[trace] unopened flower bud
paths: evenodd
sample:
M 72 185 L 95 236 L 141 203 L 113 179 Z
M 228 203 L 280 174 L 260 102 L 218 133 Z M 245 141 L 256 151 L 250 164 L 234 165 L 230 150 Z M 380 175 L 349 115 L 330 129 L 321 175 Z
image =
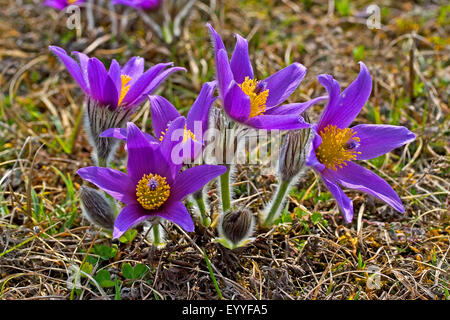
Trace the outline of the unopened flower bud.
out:
M 252 241 L 250 237 L 253 232 L 254 226 L 254 218 L 252 213 L 247 209 L 240 209 L 233 211 L 229 211 L 223 215 L 219 224 L 219 232 L 220 238 L 215 240 L 223 244 L 226 248 L 232 249 L 243 246 Z
M 80 189 L 80 193 L 81 205 L 82 211 L 85 216 L 90 222 L 103 228 L 112 230 L 114 226 L 115 217 L 113 211 L 113 209 L 105 196 L 102 192 L 86 186 L 82 186 Z
M 284 143 L 281 149 L 279 159 L 279 172 L 282 181 L 289 181 L 293 179 L 300 171 L 304 165 L 305 157 L 305 149 L 307 145 L 309 138 L 310 131 L 311 130 L 307 129 L 300 130 L 290 131 L 286 134 L 285 138 Z
M 94 149 L 94 159 L 99 165 L 106 166 L 110 159 L 114 154 L 120 141 L 113 138 L 100 137 L 100 134 L 106 130 L 112 128 L 122 128 L 124 127 L 134 111 L 134 108 L 118 107 L 113 108 L 101 105 L 95 100 L 88 98 L 86 103 L 85 112 L 85 129 L 90 143 Z

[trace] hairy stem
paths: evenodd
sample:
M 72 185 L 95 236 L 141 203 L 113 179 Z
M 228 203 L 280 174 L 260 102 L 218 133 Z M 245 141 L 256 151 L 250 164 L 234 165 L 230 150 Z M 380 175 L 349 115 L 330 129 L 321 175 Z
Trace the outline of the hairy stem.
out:
M 290 183 L 290 181 L 282 181 L 280 184 L 275 196 L 274 200 L 272 203 L 270 210 L 264 220 L 262 224 L 263 227 L 270 227 L 277 216 L 280 210 L 279 210 L 282 203 L 283 203 L 288 191 Z
M 224 166 L 226 166 L 227 170 L 224 174 L 220 176 L 220 185 L 222 204 L 222 210 L 224 214 L 227 211 L 231 208 L 230 185 L 230 171 L 231 166 L 228 164 Z

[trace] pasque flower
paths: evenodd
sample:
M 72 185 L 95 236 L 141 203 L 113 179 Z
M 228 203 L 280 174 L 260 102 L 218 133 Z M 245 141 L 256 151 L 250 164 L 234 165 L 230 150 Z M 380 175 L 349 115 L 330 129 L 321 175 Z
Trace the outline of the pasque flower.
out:
M 341 94 L 339 83 L 330 75 L 322 75 L 318 76 L 319 82 L 328 90 L 329 98 L 328 103 L 318 123 L 313 125 L 314 137 L 312 145 L 306 160 L 306 164 L 313 167 L 321 176 L 325 184 L 337 201 L 346 221 L 350 222 L 353 217 L 353 203 L 344 193 L 338 185 L 368 193 L 382 200 L 399 212 L 404 212 L 404 208 L 399 197 L 387 182 L 371 171 L 353 162 L 355 160 L 365 160 L 377 157 L 414 140 L 416 135 L 403 126 L 381 125 L 369 125 L 363 124 L 348 128 L 360 111 L 370 96 L 372 87 L 372 78 L 364 63 L 360 62 L 360 74 Z
M 139 57 L 133 57 L 122 67 L 113 58 L 108 71 L 102 62 L 95 57 L 91 58 L 81 52 L 73 52 L 78 58 L 79 64 L 61 48 L 51 45 L 49 50 L 59 57 L 69 72 L 87 96 L 85 124 L 89 139 L 96 152 L 97 158 L 107 160 L 113 152 L 116 142 L 111 139 L 104 139 L 99 137 L 100 133 L 110 128 L 123 127 L 137 107 L 146 99 L 147 95 L 155 91 L 164 80 L 173 72 L 186 69 L 178 67 L 167 68 L 173 63 L 159 63 L 144 72 L 144 59 Z
M 149 10 L 157 8 L 160 4 L 162 0 L 112 0 L 113 4 L 119 4 L 127 6 L 132 7 L 139 10 Z
M 71 5 L 77 5 L 85 2 L 85 0 L 46 0 L 44 3 L 44 5 L 55 8 L 55 9 L 62 10 L 67 7 Z
M 185 121 L 181 116 L 172 122 L 165 136 L 159 144 L 151 144 L 144 134 L 130 121 L 127 125 L 127 149 L 128 155 L 127 174 L 117 170 L 100 167 L 88 167 L 79 169 L 78 174 L 84 179 L 94 184 L 117 200 L 121 201 L 126 205 L 118 215 L 115 222 L 113 236 L 117 238 L 134 225 L 146 219 L 158 217 L 169 220 L 179 225 L 186 230 L 190 232 L 194 230 L 194 225 L 190 215 L 182 202 L 184 197 L 196 191 L 209 181 L 224 173 L 226 169 L 222 166 L 212 165 L 201 165 L 180 172 L 181 165 L 175 165 L 170 158 L 174 145 L 179 142 L 171 139 L 173 132 L 183 128 Z
M 263 80 L 259 81 L 255 78 L 249 56 L 247 40 L 236 33 L 236 46 L 230 61 L 225 47 L 221 38 L 211 25 L 207 24 L 213 41 L 215 51 L 216 73 L 220 95 L 225 112 L 235 121 L 259 129 L 275 129 L 284 130 L 301 129 L 309 127 L 300 114 L 312 105 L 320 101 L 323 97 L 316 98 L 304 103 L 281 104 L 292 94 L 299 85 L 306 73 L 306 68 L 299 63 L 294 63 Z

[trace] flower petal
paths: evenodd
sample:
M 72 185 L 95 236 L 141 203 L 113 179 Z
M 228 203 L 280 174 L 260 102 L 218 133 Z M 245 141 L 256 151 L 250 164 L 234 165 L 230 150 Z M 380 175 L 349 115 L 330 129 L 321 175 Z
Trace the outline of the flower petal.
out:
M 215 30 L 208 22 L 206 25 L 209 30 L 211 38 L 212 39 L 215 51 L 216 58 L 217 58 L 218 51 L 225 48 L 224 44 L 220 36 Z
M 346 128 L 351 124 L 367 101 L 370 96 L 372 88 L 372 79 L 367 67 L 360 61 L 360 72 L 356 80 L 351 83 L 342 93 L 336 106 L 335 112 L 331 115 L 330 124 L 335 125 L 339 128 Z
M 94 57 L 89 59 L 88 64 L 88 75 L 90 91 L 90 95 L 96 100 L 102 102 L 103 100 L 103 90 L 107 76 L 107 72 L 104 66 L 101 61 Z
M 346 222 L 350 223 L 352 221 L 354 212 L 353 208 L 353 204 L 351 200 L 347 197 L 343 191 L 337 184 L 333 177 L 329 173 L 326 169 L 322 175 L 322 179 L 325 184 L 333 196 L 336 200 L 339 207 L 346 221 Z
M 245 77 L 249 77 L 252 80 L 254 76 L 252 67 L 249 56 L 248 43 L 246 39 L 237 34 L 236 35 L 236 45 L 231 59 L 230 64 L 231 69 L 234 76 L 234 80 L 238 83 L 242 83 L 245 81 Z
M 77 172 L 83 179 L 92 183 L 103 190 L 109 194 L 114 198 L 127 204 L 136 203 L 135 189 L 135 185 L 128 176 L 124 173 L 117 170 L 107 168 L 90 166 L 90 167 L 80 168 Z
M 81 72 L 85 81 L 87 87 L 89 88 L 88 69 L 87 71 L 89 58 L 86 54 L 76 51 L 72 51 L 71 54 L 77 56 L 80 66 Z
M 219 87 L 219 92 L 223 100 L 227 94 L 231 84 L 234 78 L 229 62 L 227 52 L 223 49 L 218 52 L 216 59 L 217 60 L 216 65 L 216 75 Z
M 131 228 L 135 225 L 153 216 L 148 213 L 150 212 L 142 208 L 140 204 L 131 204 L 122 209 L 115 221 L 114 225 L 113 238 L 116 239 L 123 235 L 127 230 Z
M 172 199 L 175 201 L 182 200 L 186 196 L 200 189 L 207 183 L 217 177 L 225 173 L 227 169 L 225 166 L 217 165 L 201 165 L 185 170 L 177 175 L 171 191 L 170 199 Z
M 120 93 L 121 89 L 121 69 L 119 63 L 114 59 L 113 59 L 110 66 L 108 73 L 109 77 L 110 76 L 114 83 L 116 87 L 117 92 Z
M 165 132 L 168 127 L 169 123 L 175 119 L 181 116 L 175 107 L 166 99 L 160 96 L 148 96 L 150 102 L 152 121 L 153 128 L 155 137 L 159 138 Z
M 166 206 L 161 210 L 154 214 L 172 222 L 178 225 L 188 232 L 193 232 L 195 228 L 192 218 L 183 203 L 179 201 L 175 201 Z
M 280 115 L 295 114 L 300 115 L 310 107 L 315 104 L 324 100 L 328 97 L 326 96 L 321 96 L 302 103 L 295 103 L 276 106 L 266 110 L 264 113 L 266 115 Z
M 269 89 L 269 95 L 266 102 L 266 105 L 268 108 L 276 106 L 284 102 L 295 90 L 299 85 L 306 73 L 306 68 L 299 63 L 294 63 L 279 71 L 262 81 L 262 83 L 265 87 L 265 90 Z
M 171 122 L 161 142 L 160 147 L 160 151 L 162 155 L 166 162 L 170 163 L 170 174 L 173 179 L 175 176 L 181 168 L 185 155 L 177 153 L 175 152 L 182 150 L 183 145 L 184 129 L 186 122 L 184 117 L 180 116 Z M 176 145 L 180 148 L 175 149 Z
M 388 183 L 380 177 L 371 171 L 353 162 L 348 162 L 346 166 L 333 173 L 339 183 L 345 187 L 368 193 L 380 199 L 388 204 L 398 211 L 400 212 L 404 212 L 404 208 L 399 197 Z
M 106 130 L 100 134 L 100 137 L 110 137 L 125 141 L 127 140 L 127 129 L 125 128 L 111 128 Z M 151 135 L 145 132 L 142 132 L 148 141 L 153 144 L 159 144 L 159 141 L 156 139 Z
M 145 62 L 143 58 L 135 56 L 130 59 L 124 66 L 121 71 L 122 76 L 123 75 L 128 75 L 132 79 L 129 84 L 131 85 L 143 74 L 144 70 L 144 62 Z
M 226 112 L 230 117 L 239 122 L 245 122 L 248 118 L 250 114 L 251 107 L 250 98 L 242 90 L 236 82 L 232 81 L 230 88 L 227 93 L 224 100 L 224 108 Z
M 359 147 L 354 150 L 362 153 L 356 156 L 358 160 L 365 160 L 374 158 L 389 152 L 392 150 L 402 146 L 407 143 L 414 141 L 416 137 L 416 135 L 403 126 L 383 125 L 363 125 L 354 126 L 352 129 L 356 132 L 356 136 L 360 138 Z
M 105 105 L 109 106 L 111 109 L 115 109 L 117 107 L 118 103 L 119 96 L 116 87 L 116 85 L 109 75 L 107 75 L 106 78 L 103 90 L 103 94 L 102 101 Z
M 318 76 L 318 80 L 326 89 L 328 93 L 328 101 L 327 105 L 324 110 L 318 123 L 318 132 L 320 132 L 331 122 L 332 116 L 336 110 L 337 104 L 339 100 L 340 90 L 340 85 L 331 75 L 323 74 Z
M 76 61 L 69 56 L 67 54 L 65 50 L 59 47 L 55 46 L 49 46 L 49 50 L 57 56 L 58 56 L 67 69 L 71 75 L 80 86 L 85 93 L 89 95 L 89 89 L 87 84 L 86 83 L 80 68 Z
M 194 131 L 195 127 L 195 122 L 197 121 L 201 122 L 201 127 L 202 135 L 207 129 L 210 109 L 215 100 L 214 93 L 216 86 L 216 81 L 212 81 L 204 83 L 200 92 L 189 111 L 187 117 L 187 128 L 196 134 Z M 197 137 L 200 138 L 202 141 L 202 137 Z
M 317 124 L 313 124 L 311 127 L 314 136 L 311 144 L 309 144 L 309 149 L 307 152 L 307 154 L 305 162 L 306 165 L 311 167 L 315 169 L 316 171 L 321 172 L 325 169 L 324 165 L 318 161 L 315 151 L 320 145 L 322 141 L 322 140 L 321 136 L 317 133 Z
M 285 115 L 262 115 L 253 117 L 249 119 L 244 123 L 254 128 L 260 129 L 273 130 L 293 130 L 309 128 L 310 124 L 305 122 L 302 116 L 295 114 L 289 114 Z

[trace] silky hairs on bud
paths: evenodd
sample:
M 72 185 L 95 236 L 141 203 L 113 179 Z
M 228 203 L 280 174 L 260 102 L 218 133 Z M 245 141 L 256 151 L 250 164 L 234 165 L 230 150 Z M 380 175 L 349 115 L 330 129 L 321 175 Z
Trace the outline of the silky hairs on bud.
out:
M 81 186 L 80 191 L 81 207 L 84 215 L 91 223 L 103 228 L 110 230 L 112 230 L 114 226 L 115 217 L 113 211 L 113 209 L 105 196 L 102 192 L 86 186 Z

